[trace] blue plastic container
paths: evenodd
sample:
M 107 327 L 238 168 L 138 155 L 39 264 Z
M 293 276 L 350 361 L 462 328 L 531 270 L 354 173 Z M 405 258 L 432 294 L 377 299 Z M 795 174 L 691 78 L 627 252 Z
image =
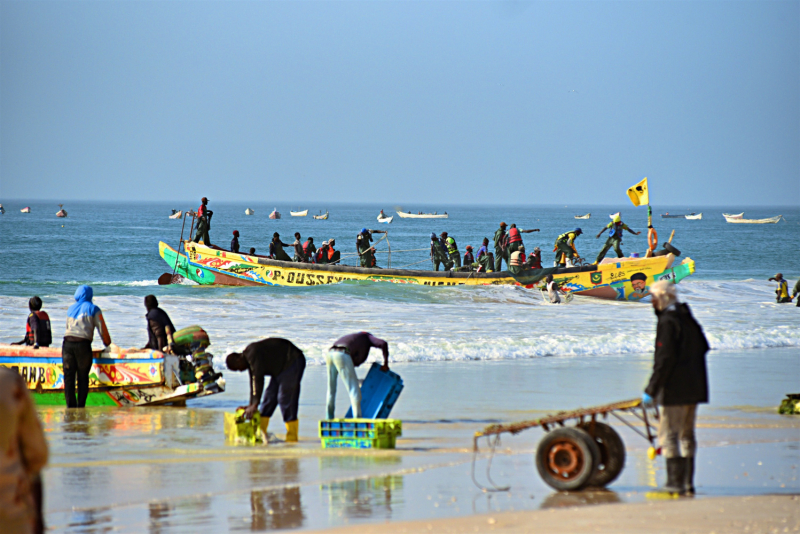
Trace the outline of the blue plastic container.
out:
M 362 419 L 387 419 L 404 386 L 401 377 L 390 370 L 385 372 L 380 370 L 381 364 L 373 363 L 361 387 L 361 395 Z M 352 406 L 344 418 L 353 418 Z

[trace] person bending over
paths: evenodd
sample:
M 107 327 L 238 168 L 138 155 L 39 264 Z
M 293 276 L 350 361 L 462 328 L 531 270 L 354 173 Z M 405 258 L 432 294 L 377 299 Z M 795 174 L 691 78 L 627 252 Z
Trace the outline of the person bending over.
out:
M 328 375 L 327 404 L 327 419 L 334 419 L 335 401 L 338 377 L 340 373 L 349 393 L 354 418 L 361 418 L 361 392 L 355 369 L 365 362 L 372 347 L 380 348 L 383 353 L 384 363 L 380 370 L 389 371 L 388 361 L 389 353 L 388 343 L 366 332 L 360 332 L 344 336 L 335 341 L 333 345 L 326 354 L 326 360 Z
M 167 313 L 160 308 L 157 299 L 154 295 L 147 295 L 144 299 L 144 304 L 147 311 L 146 316 L 147 324 L 148 344 L 143 348 L 160 351 L 166 353 L 171 353 L 174 342 L 173 336 L 175 332 L 175 328 Z
M 298 410 L 301 382 L 306 365 L 306 359 L 302 351 L 290 341 L 282 338 L 267 338 L 260 341 L 249 344 L 242 353 L 231 353 L 226 358 L 226 366 L 233 371 L 249 371 L 250 395 L 249 405 L 244 407 L 246 419 L 251 419 L 260 405 L 261 429 L 266 436 L 270 418 L 279 404 L 287 431 L 285 441 L 290 442 L 298 442 Z M 264 390 L 264 376 L 271 376 L 266 392 Z

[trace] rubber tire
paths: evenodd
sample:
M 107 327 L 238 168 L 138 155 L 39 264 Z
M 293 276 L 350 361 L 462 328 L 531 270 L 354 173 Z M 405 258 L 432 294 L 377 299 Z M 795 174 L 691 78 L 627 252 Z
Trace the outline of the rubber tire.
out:
M 544 482 L 555 489 L 561 491 L 575 491 L 584 488 L 596 471 L 600 456 L 600 451 L 594 439 L 585 431 L 576 427 L 563 427 L 547 432 L 540 442 L 536 452 L 536 463 L 537 469 Z M 578 454 L 580 465 L 578 473 L 571 478 L 565 479 L 549 469 L 549 458 L 551 449 L 556 445 L 565 442 L 571 443 Z
M 670 253 L 671 253 L 676 256 L 676 257 L 681 255 L 681 253 L 678 249 L 667 242 L 663 243 L 663 248 Z
M 625 464 L 626 454 L 624 443 L 618 433 L 609 425 L 599 422 L 595 422 L 593 432 L 589 432 L 593 424 L 587 423 L 579 427 L 591 435 L 598 446 L 600 458 L 597 469 L 586 485 L 594 487 L 604 487 L 613 482 L 623 470 Z

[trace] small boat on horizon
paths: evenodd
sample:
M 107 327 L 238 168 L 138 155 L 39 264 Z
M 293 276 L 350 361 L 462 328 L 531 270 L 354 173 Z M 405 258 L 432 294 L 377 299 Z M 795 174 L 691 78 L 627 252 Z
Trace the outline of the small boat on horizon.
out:
M 384 210 L 381 210 L 377 217 L 377 221 L 380 223 L 384 223 L 389 224 L 393 221 L 393 216 L 387 216 L 384 212 Z
M 294 217 L 303 217 L 307 216 L 308 213 L 308 209 L 305 210 L 299 211 L 291 211 L 290 209 L 290 215 Z
M 725 217 L 727 219 L 742 219 L 744 214 L 744 212 L 743 212 L 739 214 L 729 214 L 723 213 L 723 217 Z
M 254 210 L 247 208 L 245 211 L 245 215 L 252 215 L 254 214 Z
M 326 209 L 326 212 L 323 214 L 320 213 L 319 215 L 313 215 L 313 219 L 320 220 L 327 220 L 329 215 L 329 213 Z
M 68 214 L 67 214 L 66 210 L 63 209 L 63 204 L 60 204 L 58 205 L 60 209 L 56 214 L 57 217 L 63 218 L 67 217 Z
M 172 214 L 168 217 L 171 219 L 180 219 L 183 215 L 183 214 L 182 210 L 178 210 L 172 209 Z
M 671 214 L 668 212 L 666 213 L 661 215 L 662 218 L 681 218 L 685 219 L 689 217 L 687 216 L 693 216 L 697 214 L 693 212 L 689 214 Z
M 726 221 L 729 223 L 757 224 L 776 224 L 783 218 L 782 214 L 774 217 L 759 219 L 748 219 L 732 217 L 726 217 Z
M 4 214 L 5 213 L 5 209 L 3 207 L 1 203 L 0 206 L 0 214 Z
M 591 213 L 586 213 L 588 214 L 578 216 L 574 216 L 575 219 L 579 219 L 582 220 L 586 219 L 590 219 L 591 215 Z
M 23 213 L 30 213 L 30 207 L 25 207 L 20 210 L 22 214 Z
M 273 212 L 270 213 L 269 218 L 274 220 L 281 219 L 281 215 L 277 210 L 277 208 L 274 208 Z
M 701 220 L 703 215 L 702 212 L 696 215 L 686 215 L 686 217 L 685 218 L 689 220 Z
M 442 214 L 438 214 L 438 212 L 430 213 L 425 213 L 419 212 L 416 214 L 409 212 L 396 211 L 397 215 L 398 215 L 402 218 L 427 218 L 425 219 L 434 218 L 450 218 L 446 211 Z

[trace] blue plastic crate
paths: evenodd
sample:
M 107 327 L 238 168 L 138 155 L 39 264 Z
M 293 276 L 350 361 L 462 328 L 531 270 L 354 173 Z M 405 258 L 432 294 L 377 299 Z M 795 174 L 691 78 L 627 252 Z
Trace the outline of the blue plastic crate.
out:
M 392 371 L 381 371 L 379 363 L 373 363 L 361 387 L 362 400 L 361 405 L 363 419 L 387 419 L 404 386 L 401 377 Z M 348 419 L 353 417 L 351 406 L 344 418 Z

